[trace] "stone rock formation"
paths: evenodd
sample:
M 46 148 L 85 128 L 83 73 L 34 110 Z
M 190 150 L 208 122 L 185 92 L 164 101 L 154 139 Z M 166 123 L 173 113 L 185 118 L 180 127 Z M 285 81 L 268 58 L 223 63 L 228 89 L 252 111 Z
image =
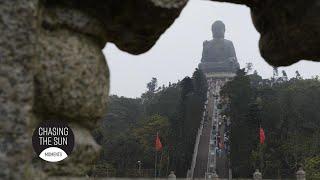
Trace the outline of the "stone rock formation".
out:
M 122 1 L 104 0 L 73 0 L 69 1 L 57 0 L 11 0 L 0 2 L 0 27 L 2 36 L 0 40 L 0 144 L 0 179 L 33 179 L 43 177 L 44 174 L 55 176 L 84 176 L 91 167 L 99 153 L 100 147 L 94 140 L 90 131 L 97 125 L 98 121 L 106 112 L 106 104 L 109 86 L 109 74 L 107 64 L 101 50 L 107 42 L 113 42 L 121 49 L 130 53 L 137 54 L 145 52 L 150 49 L 164 31 L 170 26 L 186 4 L 186 0 L 126 0 Z M 34 157 L 35 170 L 31 162 L 34 155 L 31 146 L 31 136 L 33 129 L 40 122 L 45 120 L 63 120 L 68 122 L 75 134 L 75 147 L 71 156 L 62 162 L 56 163 L 37 162 L 38 158 Z
M 309 1 L 301 0 L 270 0 L 266 1 L 260 0 L 215 0 L 213 1 L 228 2 L 247 5 L 251 10 L 253 23 L 261 36 L 259 44 L 261 55 L 269 64 L 276 66 L 283 66 L 290 65 L 303 59 L 305 60 L 320 61 L 320 0 L 307 0 Z
M 1 31 L 0 46 L 0 175 L 1 179 L 33 179 L 34 173 L 39 171 L 31 167 L 32 151 L 30 139 L 33 128 L 41 121 L 52 119 L 64 120 L 70 123 L 79 136 L 86 134 L 86 137 L 77 139 L 74 151 L 78 158 L 71 158 L 63 162 L 62 166 L 49 168 L 47 163 L 44 169 L 49 174 L 56 174 L 57 167 L 64 170 L 63 175 L 81 175 L 85 173 L 98 154 L 99 148 L 91 136 L 90 131 L 105 112 L 109 85 L 109 77 L 107 65 L 101 51 L 106 42 L 113 42 L 122 50 L 134 54 L 143 53 L 150 49 L 160 36 L 173 22 L 179 15 L 188 0 L 124 0 L 120 1 L 110 0 L 4 0 L 0 2 L 0 27 Z M 271 64 L 277 66 L 291 64 L 301 59 L 319 60 L 319 31 L 319 0 L 280 0 L 271 0 L 267 1 L 257 0 L 216 0 L 245 4 L 251 8 L 254 25 L 261 34 L 260 47 L 262 56 Z

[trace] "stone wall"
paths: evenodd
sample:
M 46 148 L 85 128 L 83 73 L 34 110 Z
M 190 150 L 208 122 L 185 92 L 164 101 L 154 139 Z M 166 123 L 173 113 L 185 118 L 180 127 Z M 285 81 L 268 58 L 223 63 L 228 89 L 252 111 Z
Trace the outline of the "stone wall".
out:
M 99 155 L 100 147 L 94 140 L 90 131 L 99 124 L 99 120 L 106 112 L 106 105 L 109 88 L 109 73 L 107 63 L 101 51 L 106 42 L 113 42 L 121 49 L 130 53 L 137 54 L 142 53 L 150 49 L 162 33 L 170 26 L 186 4 L 186 0 L 125 0 L 121 1 L 105 0 L 72 0 L 68 1 L 60 0 L 5 0 L 0 2 L 0 25 L 1 29 L 0 48 L 0 145 L 0 179 L 41 179 L 47 176 L 84 176 Z M 45 120 L 63 120 L 69 123 L 75 135 L 75 147 L 71 156 L 62 162 L 56 163 L 47 163 L 36 158 L 31 147 L 31 135 L 34 127 L 40 122 Z
M 159 37 L 173 22 L 179 15 L 187 0 L 67 0 L 0 0 L 0 27 L 1 31 L 0 48 L 0 177 L 15 179 L 31 179 L 36 172 L 46 172 L 51 175 L 84 175 L 97 156 L 100 148 L 94 141 L 90 132 L 97 124 L 106 111 L 106 104 L 109 86 L 109 75 L 108 68 L 101 50 L 107 42 L 113 42 L 122 50 L 135 54 L 146 52 L 152 47 Z M 241 0 L 225 0 L 231 2 L 246 4 L 251 8 L 254 25 L 261 34 L 260 47 L 262 55 L 271 65 L 289 65 L 301 59 L 319 60 L 319 9 L 320 5 L 319 0 L 304 1 L 300 0 L 293 1 L 287 0 L 282 1 L 272 0 L 267 2 L 256 0 L 251 1 Z M 33 153 L 31 146 L 31 132 L 40 121 L 60 119 L 69 122 L 76 134 L 76 143 L 74 151 L 78 158 L 70 158 L 59 165 L 41 164 L 34 169 L 31 165 Z

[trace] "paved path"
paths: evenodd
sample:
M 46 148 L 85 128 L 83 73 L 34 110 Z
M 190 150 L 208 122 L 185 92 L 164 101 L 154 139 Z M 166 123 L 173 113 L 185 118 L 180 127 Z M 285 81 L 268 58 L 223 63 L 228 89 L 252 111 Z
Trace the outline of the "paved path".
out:
M 204 125 L 198 148 L 198 152 L 196 160 L 196 164 L 194 172 L 194 178 L 204 178 L 207 169 L 208 159 L 209 147 L 211 128 L 212 130 L 212 123 L 211 118 L 212 120 L 213 102 L 213 98 L 211 94 L 208 99 L 207 114 L 208 116 L 204 123 Z

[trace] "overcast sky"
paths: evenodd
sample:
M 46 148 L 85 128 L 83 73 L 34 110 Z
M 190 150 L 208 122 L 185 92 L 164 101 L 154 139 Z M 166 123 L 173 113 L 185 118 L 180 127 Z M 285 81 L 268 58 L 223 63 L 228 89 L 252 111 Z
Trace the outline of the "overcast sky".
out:
M 152 77 L 157 77 L 159 85 L 165 84 L 167 86 L 169 82 L 175 82 L 182 79 L 186 76 L 191 76 L 201 59 L 202 47 L 203 41 L 212 39 L 211 30 L 212 23 L 217 20 L 222 20 L 226 26 L 226 33 L 225 38 L 233 41 L 240 65 L 244 67 L 247 62 L 251 62 L 254 64 L 253 68 L 257 70 L 259 74 L 265 77 L 272 76 L 272 67 L 266 63 L 260 55 L 258 47 L 259 34 L 254 27 L 251 21 L 249 8 L 239 5 L 198 0 L 190 0 L 187 6 L 185 7 L 180 16 L 174 23 L 160 38 L 151 50 L 146 53 L 137 56 L 121 51 L 112 43 L 108 43 L 103 50 L 107 60 L 110 70 L 111 82 L 111 89 L 110 94 L 116 94 L 120 96 L 133 97 L 139 97 L 146 89 L 146 84 L 150 81 Z M 294 76 L 296 70 L 299 70 L 300 74 L 305 77 L 310 77 L 315 75 L 319 75 L 320 63 L 302 61 L 286 68 L 279 68 L 279 73 L 283 69 L 287 71 L 288 76 Z

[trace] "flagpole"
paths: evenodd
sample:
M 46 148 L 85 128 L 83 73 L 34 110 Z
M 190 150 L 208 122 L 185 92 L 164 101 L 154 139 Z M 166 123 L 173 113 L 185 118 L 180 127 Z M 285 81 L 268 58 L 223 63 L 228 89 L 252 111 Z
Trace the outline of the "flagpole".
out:
M 155 145 L 155 170 L 154 174 L 155 176 L 155 180 L 157 177 L 157 148 Z M 158 137 L 158 131 L 156 137 L 157 139 Z
M 167 163 L 166 175 L 168 175 L 168 171 L 170 162 L 170 153 L 169 148 L 167 154 L 168 152 L 167 160 L 168 158 Z
M 163 155 L 163 151 L 161 151 L 161 154 L 159 164 L 160 165 L 159 170 L 159 176 L 161 176 L 161 171 L 162 165 L 161 164 Z
M 259 158 L 260 162 L 259 167 L 261 173 L 262 171 L 262 150 L 261 135 L 261 121 L 259 117 Z
M 155 178 L 156 180 L 157 174 L 157 151 L 155 149 L 155 173 L 154 171 Z
M 258 105 L 258 114 L 259 112 L 258 116 L 259 130 L 259 150 L 260 166 L 259 164 L 260 168 L 260 172 L 262 172 L 263 164 L 263 156 L 262 147 L 263 149 L 262 145 L 263 145 L 260 140 L 261 139 L 260 135 L 261 137 L 262 122 L 261 115 L 262 105 L 261 107 L 261 103 L 259 100 Z

